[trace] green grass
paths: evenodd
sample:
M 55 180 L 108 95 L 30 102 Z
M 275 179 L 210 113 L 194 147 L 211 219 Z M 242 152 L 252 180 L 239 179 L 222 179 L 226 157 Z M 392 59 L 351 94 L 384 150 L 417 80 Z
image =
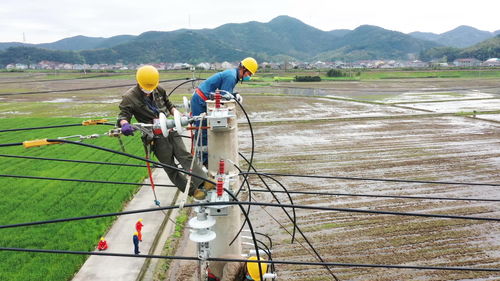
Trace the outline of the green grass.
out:
M 0 210 L 2 214 L 0 221 L 1 225 L 98 214 L 120 211 L 137 190 L 137 186 L 21 179 L 17 178 L 0 178 Z M 93 251 L 99 239 L 107 230 L 115 218 L 106 218 L 5 229 L 1 230 L 0 247 L 55 249 L 62 250 Z M 146 170 L 141 168 L 84 164 L 0 157 L 1 174 L 130 182 L 141 182 L 146 175 Z M 86 256 L 5 252 L 0 253 L 0 280 L 69 280 L 85 260 Z M 121 156 L 89 148 L 68 144 L 56 144 L 47 146 L 26 149 L 21 146 L 0 147 L 1 154 L 126 163 L 139 163 L 139 161 Z M 78 134 L 88 135 L 107 131 L 111 126 L 79 126 L 75 127 L 0 133 L 0 144 L 13 143 L 42 138 L 53 138 Z M 69 118 L 10 118 L 1 120 L 0 129 L 18 128 L 80 123 L 83 119 Z M 123 138 L 127 152 L 142 156 L 142 145 L 138 136 Z M 102 137 L 84 142 L 117 150 L 120 146 L 117 140 L 113 138 Z

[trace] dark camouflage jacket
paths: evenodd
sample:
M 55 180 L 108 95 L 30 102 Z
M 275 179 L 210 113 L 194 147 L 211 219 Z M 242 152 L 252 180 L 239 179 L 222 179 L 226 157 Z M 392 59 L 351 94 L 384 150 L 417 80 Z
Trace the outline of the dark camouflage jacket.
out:
M 130 89 L 122 96 L 122 100 L 119 106 L 120 110 L 118 117 L 118 125 L 121 120 L 127 120 L 129 123 L 133 115 L 136 118 L 138 122 L 143 123 L 152 124 L 154 119 L 159 117 L 159 112 L 165 112 L 168 116 L 170 112 L 174 107 L 167 97 L 165 90 L 159 86 L 153 91 L 149 97 L 144 94 L 138 84 L 136 86 Z

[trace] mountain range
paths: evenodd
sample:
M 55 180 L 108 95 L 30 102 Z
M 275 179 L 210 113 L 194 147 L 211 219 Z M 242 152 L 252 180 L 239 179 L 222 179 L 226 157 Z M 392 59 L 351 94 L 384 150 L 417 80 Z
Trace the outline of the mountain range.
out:
M 297 19 L 287 16 L 279 16 L 266 23 L 253 21 L 239 24 L 226 24 L 213 29 L 201 29 L 197 30 L 183 29 L 168 32 L 150 31 L 137 36 L 129 35 L 121 35 L 108 38 L 77 36 L 63 39 L 52 43 L 36 44 L 25 44 L 16 42 L 0 43 L 0 65 L 21 62 L 37 62 L 37 60 L 49 60 L 76 63 L 105 63 L 186 62 L 195 63 L 205 61 L 236 61 L 246 56 L 253 56 L 260 60 L 274 61 L 291 60 L 350 60 L 373 59 L 414 59 L 421 53 L 435 48 L 444 47 L 464 48 L 469 47 L 499 35 L 500 31 L 492 32 L 483 31 L 467 26 L 460 26 L 453 30 L 440 34 L 414 32 L 409 34 L 388 30 L 375 26 L 363 25 L 353 30 L 342 29 L 329 31 L 323 31 L 308 25 Z

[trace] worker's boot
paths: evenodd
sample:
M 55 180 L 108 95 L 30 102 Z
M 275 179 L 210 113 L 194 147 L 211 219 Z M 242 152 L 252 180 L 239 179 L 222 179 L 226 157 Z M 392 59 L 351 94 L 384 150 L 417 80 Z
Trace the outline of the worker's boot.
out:
M 209 191 L 215 189 L 215 185 L 213 183 L 206 181 L 205 181 L 203 185 L 203 188 L 207 191 Z
M 207 192 L 203 189 L 196 189 L 193 194 L 193 197 L 197 200 L 204 200 L 206 198 Z

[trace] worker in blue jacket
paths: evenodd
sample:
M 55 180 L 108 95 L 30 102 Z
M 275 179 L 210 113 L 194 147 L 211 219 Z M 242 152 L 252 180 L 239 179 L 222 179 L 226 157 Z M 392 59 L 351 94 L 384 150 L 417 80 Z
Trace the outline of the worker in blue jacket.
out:
M 196 88 L 191 100 L 191 110 L 193 116 L 198 116 L 207 111 L 206 100 L 213 99 L 213 94 L 218 90 L 226 91 L 232 94 L 235 86 L 240 81 L 250 81 L 251 76 L 255 74 L 258 68 L 257 62 L 254 58 L 248 57 L 240 62 L 238 68 L 230 69 L 214 74 L 203 82 Z M 207 150 L 202 148 L 197 150 L 202 152 L 202 163 L 207 166 L 208 163 L 208 155 Z M 202 136 L 201 143 L 202 147 L 207 147 L 207 131 L 202 129 Z M 231 96 L 224 95 L 226 99 L 235 98 L 241 103 L 243 98 L 238 94 Z M 200 122 L 196 120 L 195 125 L 196 127 L 200 126 Z M 202 126 L 206 126 L 206 119 L 202 122 Z

